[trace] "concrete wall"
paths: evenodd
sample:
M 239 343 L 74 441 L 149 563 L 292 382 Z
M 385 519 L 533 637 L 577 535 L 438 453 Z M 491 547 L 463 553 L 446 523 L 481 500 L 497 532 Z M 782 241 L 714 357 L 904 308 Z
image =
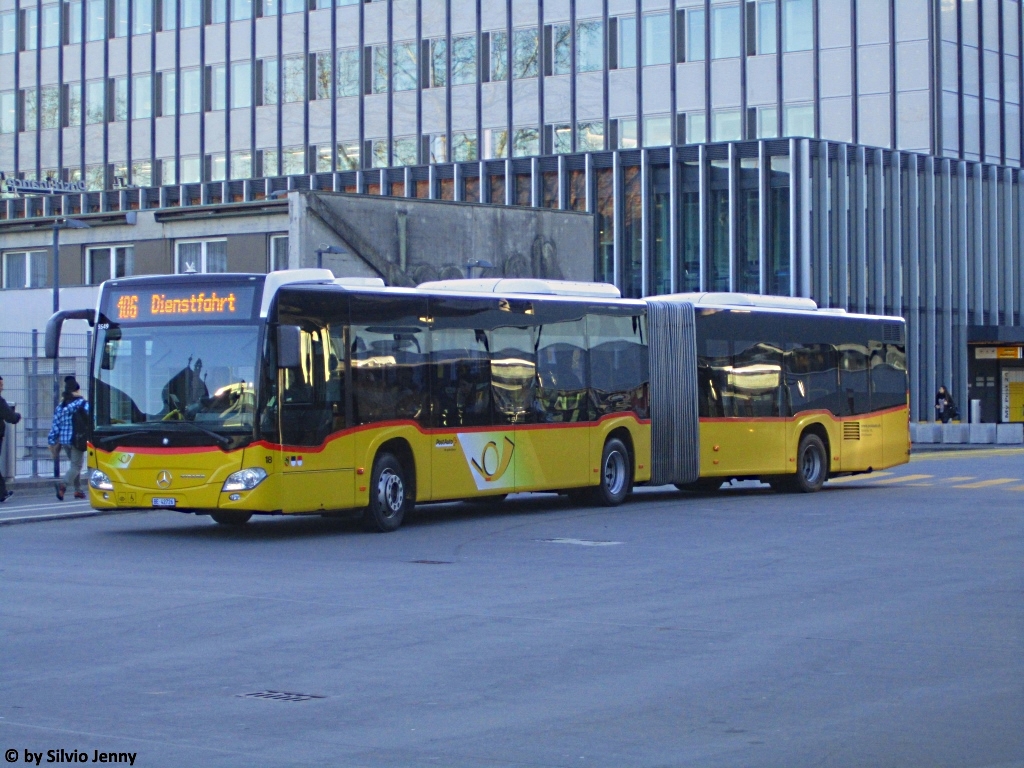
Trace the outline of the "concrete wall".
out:
M 520 276 L 593 281 L 594 277 L 594 218 L 588 214 L 542 209 L 525 209 L 391 197 L 313 192 L 295 192 L 289 195 L 290 238 L 289 257 L 291 267 L 316 266 L 316 248 L 330 244 L 341 248 L 347 253 L 331 261 L 325 256 L 323 265 L 333 268 L 337 274 L 354 274 L 353 270 L 383 277 L 389 285 L 413 285 L 429 280 L 466 276 L 466 264 L 472 260 L 489 261 L 494 267 L 474 272 L 474 276 Z M 352 255 L 364 264 L 353 263 Z

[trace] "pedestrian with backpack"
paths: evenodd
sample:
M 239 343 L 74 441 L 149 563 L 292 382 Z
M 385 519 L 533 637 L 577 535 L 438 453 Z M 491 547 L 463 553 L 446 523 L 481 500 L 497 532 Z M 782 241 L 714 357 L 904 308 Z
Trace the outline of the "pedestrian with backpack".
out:
M 63 500 L 68 486 L 73 485 L 75 499 L 85 499 L 86 495 L 81 484 L 81 472 L 89 435 L 89 403 L 81 396 L 79 383 L 72 377 L 66 377 L 61 401 L 55 409 L 52 426 L 47 439 L 50 451 L 54 459 L 58 459 L 62 446 L 69 460 L 69 468 L 62 481 L 56 484 L 56 495 L 59 500 Z

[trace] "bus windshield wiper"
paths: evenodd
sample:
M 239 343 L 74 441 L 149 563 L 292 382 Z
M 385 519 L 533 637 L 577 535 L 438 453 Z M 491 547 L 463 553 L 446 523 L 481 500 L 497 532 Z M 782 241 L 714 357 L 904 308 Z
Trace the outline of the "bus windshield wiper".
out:
M 123 438 L 144 435 L 167 435 L 169 430 L 166 424 L 160 427 L 151 427 L 140 429 L 128 429 L 116 435 L 100 436 L 94 434 L 93 441 L 98 444 L 105 445 Z M 225 447 L 230 446 L 231 438 L 195 424 L 183 421 L 172 423 L 186 425 L 190 428 L 213 438 L 220 446 Z M 171 427 L 171 432 L 179 427 Z

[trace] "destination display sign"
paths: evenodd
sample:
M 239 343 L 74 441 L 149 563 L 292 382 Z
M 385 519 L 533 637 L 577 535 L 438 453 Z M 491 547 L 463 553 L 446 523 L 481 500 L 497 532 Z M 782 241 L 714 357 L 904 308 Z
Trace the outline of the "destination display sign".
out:
M 109 320 L 119 323 L 186 323 L 198 321 L 236 319 L 250 319 L 252 315 L 255 287 L 251 285 L 219 285 L 191 288 L 165 287 L 130 290 L 116 289 L 107 292 L 104 313 Z

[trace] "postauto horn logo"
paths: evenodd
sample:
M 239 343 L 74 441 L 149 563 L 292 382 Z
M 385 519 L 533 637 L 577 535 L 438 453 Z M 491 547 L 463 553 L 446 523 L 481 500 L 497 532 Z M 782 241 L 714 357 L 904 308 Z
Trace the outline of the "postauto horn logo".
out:
M 502 488 L 512 488 L 514 481 L 514 474 L 507 471 L 511 463 L 515 445 L 506 433 L 488 433 L 460 433 L 458 439 L 470 468 L 475 484 L 479 490 Z

